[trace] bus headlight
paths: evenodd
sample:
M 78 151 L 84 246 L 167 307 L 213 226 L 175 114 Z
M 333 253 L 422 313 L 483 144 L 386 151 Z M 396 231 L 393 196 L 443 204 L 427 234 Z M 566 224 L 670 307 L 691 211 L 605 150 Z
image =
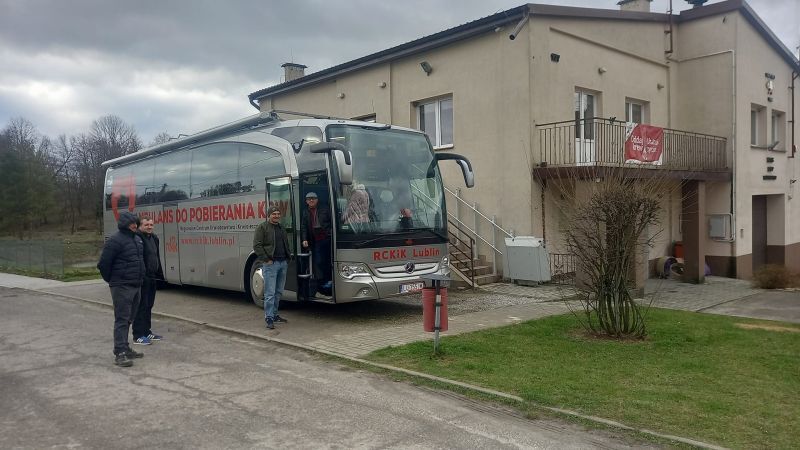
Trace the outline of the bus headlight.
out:
M 351 279 L 355 277 L 355 276 L 370 275 L 370 273 L 365 265 L 360 263 L 339 263 L 339 273 L 341 277 L 347 279 Z

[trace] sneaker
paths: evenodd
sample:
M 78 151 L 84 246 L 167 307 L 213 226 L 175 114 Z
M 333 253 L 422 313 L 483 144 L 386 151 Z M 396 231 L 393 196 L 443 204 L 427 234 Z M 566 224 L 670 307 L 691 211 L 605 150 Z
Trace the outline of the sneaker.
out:
M 288 321 L 280 316 L 278 315 L 276 315 L 274 319 L 274 322 L 277 323 L 288 323 Z
M 138 338 L 133 341 L 133 344 L 140 345 L 151 345 L 152 342 L 148 336 L 143 336 Z
M 150 341 L 158 341 L 162 340 L 163 337 L 160 335 L 150 333 L 147 337 Z
M 133 361 L 128 358 L 127 353 L 122 353 L 116 354 L 114 364 L 118 366 L 125 367 L 129 367 L 133 365 Z
M 274 323 L 273 319 L 267 319 L 266 322 L 266 328 L 269 329 L 274 329 Z
M 125 354 L 127 358 L 132 359 L 141 358 L 144 356 L 143 353 L 132 350 L 134 349 L 129 348 L 128 349 L 124 354 Z

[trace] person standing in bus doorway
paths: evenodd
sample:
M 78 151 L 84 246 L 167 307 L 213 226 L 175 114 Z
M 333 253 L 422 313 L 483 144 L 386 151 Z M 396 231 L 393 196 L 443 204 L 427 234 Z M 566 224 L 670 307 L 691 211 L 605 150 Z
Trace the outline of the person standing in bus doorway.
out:
M 109 284 L 114 310 L 114 344 L 115 364 L 124 367 L 129 367 L 133 365 L 132 358 L 141 358 L 143 354 L 132 350 L 128 343 L 128 336 L 133 316 L 137 310 L 141 294 L 141 288 L 146 271 L 143 258 L 144 246 L 142 239 L 137 233 L 138 218 L 128 211 L 124 211 L 119 214 L 118 223 L 118 231 L 108 239 L 104 246 L 97 267 L 103 279 Z
M 278 314 L 280 300 L 285 284 L 287 273 L 289 254 L 289 243 L 287 234 L 280 224 L 281 214 L 280 210 L 273 206 L 267 210 L 267 220 L 259 225 L 254 233 L 253 249 L 262 265 L 262 273 L 264 280 L 264 312 L 267 329 L 274 329 L 274 323 L 286 323 L 287 321 Z
M 329 209 L 319 207 L 319 199 L 316 193 L 312 191 L 306 194 L 306 203 L 308 207 L 302 214 L 301 223 L 301 232 L 302 246 L 307 249 L 311 243 L 316 280 L 324 295 L 330 295 L 332 286 L 331 269 L 331 242 L 330 237 L 332 224 Z
M 150 345 L 152 341 L 162 341 L 162 336 L 152 333 L 151 326 L 152 309 L 154 304 L 157 282 L 164 279 L 162 268 L 160 264 L 159 245 L 159 239 L 153 231 L 154 221 L 149 218 L 142 218 L 139 228 L 140 236 L 143 242 L 143 254 L 146 271 L 141 290 L 141 299 L 139 304 L 138 311 L 135 315 L 132 326 L 132 332 L 134 339 L 133 343 L 139 345 Z

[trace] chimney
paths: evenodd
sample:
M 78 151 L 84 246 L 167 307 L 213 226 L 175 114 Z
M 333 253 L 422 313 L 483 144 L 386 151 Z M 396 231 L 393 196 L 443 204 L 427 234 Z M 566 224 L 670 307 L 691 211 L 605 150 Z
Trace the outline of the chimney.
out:
M 294 80 L 300 78 L 304 76 L 304 69 L 308 67 L 302 64 L 290 63 L 285 63 L 280 67 L 284 68 L 285 73 L 284 76 L 284 81 L 286 82 Z
M 621 0 L 617 3 L 620 7 L 621 12 L 622 11 L 650 12 L 650 4 L 653 0 Z

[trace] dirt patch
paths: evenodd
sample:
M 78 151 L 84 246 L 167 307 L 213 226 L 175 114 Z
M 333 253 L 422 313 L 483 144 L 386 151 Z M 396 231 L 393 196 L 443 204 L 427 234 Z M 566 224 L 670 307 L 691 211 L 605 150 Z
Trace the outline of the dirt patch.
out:
M 754 324 L 736 323 L 735 326 L 744 329 L 758 329 L 770 331 L 789 332 L 800 333 L 800 328 L 787 327 L 774 325 L 758 324 Z

